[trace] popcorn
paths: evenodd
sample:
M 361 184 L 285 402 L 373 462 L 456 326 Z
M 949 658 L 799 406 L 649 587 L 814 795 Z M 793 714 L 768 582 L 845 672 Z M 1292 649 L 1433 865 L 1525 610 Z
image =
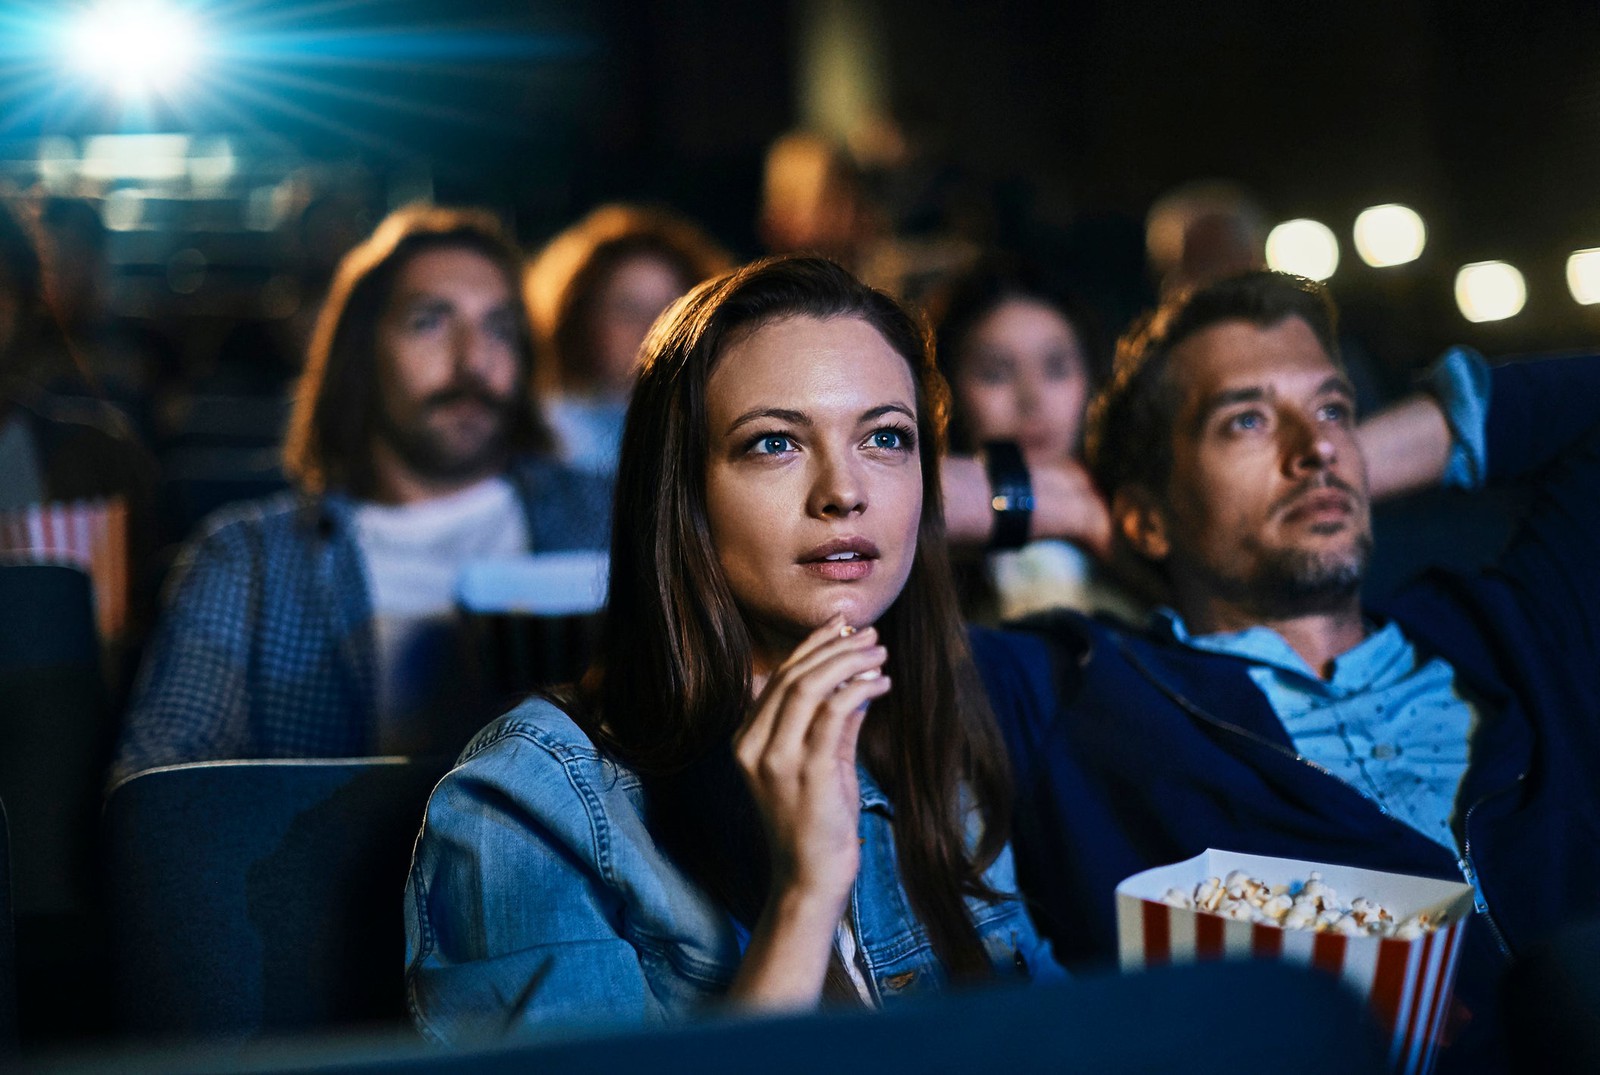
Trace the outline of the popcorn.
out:
M 1426 1075 L 1448 1020 L 1462 934 L 1474 914 L 1471 885 L 1334 864 L 1209 849 L 1186 860 L 1152 868 L 1124 879 L 1116 888 L 1119 961 L 1126 970 L 1216 960 L 1278 960 L 1335 975 L 1366 1002 L 1388 1043 L 1391 1070 L 1398 1075 Z M 1263 878 L 1302 878 L 1292 883 L 1268 884 Z
M 1347 936 L 1370 936 L 1412 940 L 1449 924 L 1447 916 L 1418 913 L 1398 923 L 1388 909 L 1368 897 L 1358 896 L 1343 907 L 1335 889 L 1324 881 L 1320 872 L 1311 870 L 1305 881 L 1271 886 L 1241 870 L 1232 870 L 1225 878 L 1209 877 L 1197 884 L 1190 894 L 1177 887 L 1168 887 L 1161 901 L 1171 907 L 1199 910 L 1233 920 L 1277 926 L 1285 929 L 1335 933 Z

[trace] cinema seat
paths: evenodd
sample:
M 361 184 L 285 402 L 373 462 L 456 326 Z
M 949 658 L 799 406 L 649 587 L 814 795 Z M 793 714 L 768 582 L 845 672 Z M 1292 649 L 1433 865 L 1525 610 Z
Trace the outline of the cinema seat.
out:
M 106 803 L 113 1000 L 119 1030 L 137 1036 L 241 1040 L 257 1035 L 404 1023 L 402 891 L 427 796 L 449 763 L 445 760 L 374 759 L 211 762 L 165 767 L 134 774 L 113 788 Z

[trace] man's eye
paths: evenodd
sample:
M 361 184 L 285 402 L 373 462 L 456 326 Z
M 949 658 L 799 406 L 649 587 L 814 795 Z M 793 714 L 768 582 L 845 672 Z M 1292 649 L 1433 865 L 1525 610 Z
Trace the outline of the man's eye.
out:
M 415 332 L 429 331 L 441 324 L 443 319 L 441 312 L 430 310 L 424 310 L 413 314 L 406 322 L 408 329 Z
M 1238 431 L 1245 432 L 1259 430 L 1265 426 L 1265 416 L 1257 411 L 1246 411 L 1232 416 L 1227 423 L 1227 428 L 1231 431 Z
M 488 327 L 489 331 L 494 337 L 502 342 L 513 343 L 517 341 L 517 327 L 514 318 L 507 316 L 499 316 L 490 319 Z
M 767 434 L 758 438 L 752 445 L 751 450 L 758 454 L 766 454 L 771 455 L 780 454 L 794 450 L 794 443 L 789 436 L 778 434 Z
M 1341 402 L 1337 402 L 1324 405 L 1319 411 L 1319 416 L 1322 420 L 1342 423 L 1348 423 L 1353 418 L 1353 410 L 1348 404 Z

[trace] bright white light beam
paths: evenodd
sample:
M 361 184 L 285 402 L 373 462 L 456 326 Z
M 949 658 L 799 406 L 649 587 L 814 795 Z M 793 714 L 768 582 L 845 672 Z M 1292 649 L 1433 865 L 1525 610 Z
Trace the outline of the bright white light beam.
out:
M 194 21 L 187 12 L 161 0 L 105 0 L 81 10 L 67 27 L 64 43 L 68 65 L 81 74 L 107 83 L 123 97 L 138 97 L 154 91 L 168 90 L 192 69 L 200 51 L 200 38 Z

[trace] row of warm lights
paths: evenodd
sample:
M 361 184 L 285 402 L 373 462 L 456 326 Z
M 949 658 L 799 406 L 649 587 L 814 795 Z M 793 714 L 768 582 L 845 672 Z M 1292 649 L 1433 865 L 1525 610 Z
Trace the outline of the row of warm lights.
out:
M 1374 206 L 1362 212 L 1355 221 L 1352 237 L 1358 254 L 1367 265 L 1380 268 L 1406 264 L 1419 258 L 1426 243 L 1426 229 L 1418 213 L 1402 204 Z M 1523 309 L 1527 296 L 1526 280 L 1514 266 L 1502 261 L 1484 261 L 1463 266 L 1456 275 L 1455 295 L 1458 308 L 1469 322 L 1489 322 L 1513 317 Z M 1269 267 L 1323 281 L 1331 277 L 1338 267 L 1340 254 L 1337 237 L 1326 225 L 1308 218 L 1282 222 L 1270 232 L 1265 246 Z M 1568 288 L 1578 304 L 1600 304 L 1600 248 L 1575 251 L 1567 261 Z

